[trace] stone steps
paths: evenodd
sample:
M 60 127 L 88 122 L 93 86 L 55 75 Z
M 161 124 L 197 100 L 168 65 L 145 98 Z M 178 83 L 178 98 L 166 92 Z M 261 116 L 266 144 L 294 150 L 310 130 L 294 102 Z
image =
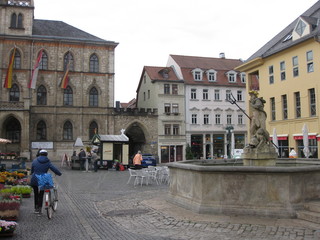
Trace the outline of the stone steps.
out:
M 297 211 L 297 219 L 306 221 L 311 223 L 318 224 L 319 224 L 320 227 L 320 202 L 309 202 L 304 205 L 304 210 Z

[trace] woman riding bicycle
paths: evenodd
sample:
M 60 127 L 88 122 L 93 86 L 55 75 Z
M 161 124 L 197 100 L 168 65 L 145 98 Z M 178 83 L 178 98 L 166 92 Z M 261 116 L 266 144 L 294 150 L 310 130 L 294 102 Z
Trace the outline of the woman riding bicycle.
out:
M 48 152 L 43 149 L 39 151 L 39 157 L 33 160 L 31 169 L 31 173 L 32 175 L 30 184 L 32 187 L 34 191 L 34 204 L 35 208 L 34 213 L 38 214 L 42 214 L 41 213 L 43 202 L 44 190 L 40 190 L 38 186 L 38 180 L 36 176 L 36 175 L 40 175 L 48 172 L 49 168 L 51 170 L 57 175 L 61 176 L 62 174 L 51 162 L 48 157 L 47 158 Z

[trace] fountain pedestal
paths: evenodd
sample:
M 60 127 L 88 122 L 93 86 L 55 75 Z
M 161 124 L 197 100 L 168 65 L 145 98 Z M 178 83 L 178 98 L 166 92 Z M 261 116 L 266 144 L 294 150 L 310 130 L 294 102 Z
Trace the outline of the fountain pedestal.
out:
M 276 148 L 271 145 L 264 145 L 266 146 L 262 149 L 252 148 L 248 147 L 244 148 L 244 152 L 242 153 L 243 165 L 246 166 L 275 166 L 276 164 L 277 153 L 275 149 Z

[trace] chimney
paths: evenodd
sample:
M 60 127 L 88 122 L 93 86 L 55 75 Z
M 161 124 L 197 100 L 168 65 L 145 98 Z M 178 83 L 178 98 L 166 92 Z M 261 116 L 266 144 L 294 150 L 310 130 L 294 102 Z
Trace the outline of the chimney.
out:
M 219 57 L 223 59 L 225 59 L 225 53 L 223 52 L 219 54 Z
M 116 101 L 116 111 L 119 111 L 120 109 L 120 101 Z

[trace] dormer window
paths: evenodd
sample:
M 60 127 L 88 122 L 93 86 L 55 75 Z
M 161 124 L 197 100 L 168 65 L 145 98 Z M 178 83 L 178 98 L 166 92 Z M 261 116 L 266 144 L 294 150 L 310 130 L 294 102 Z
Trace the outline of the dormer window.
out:
M 296 33 L 298 33 L 299 36 L 302 36 L 305 29 L 307 25 L 300 19 L 298 22 L 298 23 L 295 29 Z
M 229 71 L 227 74 L 228 80 L 229 82 L 234 83 L 236 82 L 236 78 L 237 74 L 235 71 Z
M 169 77 L 169 75 L 170 69 L 166 68 L 161 70 L 160 69 L 159 73 L 164 79 L 168 79 Z
M 193 76 L 195 81 L 202 81 L 203 75 L 203 71 L 201 69 L 197 68 L 197 69 L 192 70 Z
M 217 72 L 214 70 L 211 70 L 207 71 L 207 77 L 209 82 L 213 82 L 217 81 L 217 77 L 216 76 Z
M 292 32 L 292 40 L 294 41 L 309 34 L 317 28 L 319 21 L 319 19 L 314 17 L 309 17 L 301 16 L 297 21 L 295 26 Z

